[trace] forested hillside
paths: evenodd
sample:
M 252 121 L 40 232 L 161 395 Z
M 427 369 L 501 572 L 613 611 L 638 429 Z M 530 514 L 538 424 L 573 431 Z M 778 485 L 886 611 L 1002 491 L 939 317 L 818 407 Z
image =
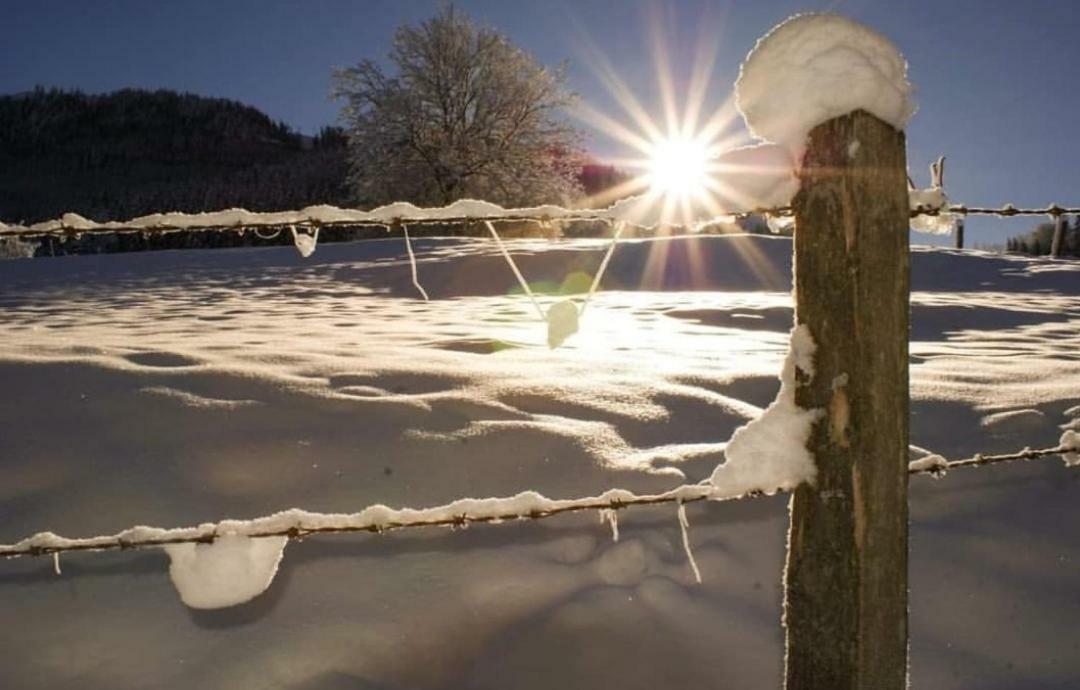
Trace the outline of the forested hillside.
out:
M 324 127 L 316 137 L 305 137 L 253 107 L 235 101 L 164 90 L 126 89 L 102 95 L 40 88 L 28 93 L 0 96 L 0 221 L 30 224 L 72 212 L 97 221 L 118 220 L 163 211 L 201 212 L 240 207 L 258 211 L 294 209 L 316 204 L 353 205 L 347 185 L 348 164 L 345 134 L 335 127 Z M 46 241 L 34 250 L 40 255 L 199 247 L 238 246 L 267 241 L 232 233 L 186 232 L 159 236 L 111 235 Z M 625 180 L 627 175 L 613 167 L 594 163 L 585 165 L 578 176 L 585 194 L 597 194 Z M 333 229 L 320 237 L 325 242 L 380 234 L 370 229 Z M 469 234 L 474 228 L 433 228 L 438 234 Z M 578 228 L 576 234 L 593 234 L 598 228 Z
M 304 137 L 256 109 L 233 101 L 162 90 L 152 91 L 128 89 L 95 96 L 76 91 L 39 90 L 0 98 L 0 220 L 33 223 L 71 211 L 95 220 L 121 219 L 164 210 L 199 211 L 240 206 L 255 210 L 297 208 L 316 203 L 343 203 L 346 165 L 343 136 L 328 127 L 316 137 Z

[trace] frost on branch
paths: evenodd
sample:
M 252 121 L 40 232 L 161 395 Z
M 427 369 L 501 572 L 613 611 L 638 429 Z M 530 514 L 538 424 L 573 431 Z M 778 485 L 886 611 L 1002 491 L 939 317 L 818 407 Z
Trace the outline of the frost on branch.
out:
M 780 24 L 759 40 L 743 64 L 735 88 L 737 105 L 752 135 L 789 147 L 800 158 L 807 134 L 818 124 L 860 109 L 867 111 L 901 130 L 914 111 L 913 89 L 907 78 L 907 63 L 896 47 L 884 36 L 845 17 L 823 14 L 805 14 L 793 17 Z
M 796 377 L 811 378 L 814 372 L 813 357 L 817 347 L 804 323 L 791 331 L 790 347 L 781 372 L 781 387 L 777 397 L 759 417 L 736 430 L 725 448 L 725 462 L 715 469 L 710 480 L 719 497 L 739 496 L 754 491 L 773 493 L 779 490 L 790 490 L 802 483 L 812 483 L 817 475 L 813 456 L 806 448 L 815 421 L 821 416 L 821 410 L 805 410 L 795 404 Z
M 198 543 L 169 544 L 162 547 L 170 557 L 170 576 L 184 604 L 196 609 L 213 609 L 237 605 L 253 599 L 269 587 L 277 571 L 287 540 L 286 536 L 254 538 L 238 534 L 225 534 L 208 544 Z

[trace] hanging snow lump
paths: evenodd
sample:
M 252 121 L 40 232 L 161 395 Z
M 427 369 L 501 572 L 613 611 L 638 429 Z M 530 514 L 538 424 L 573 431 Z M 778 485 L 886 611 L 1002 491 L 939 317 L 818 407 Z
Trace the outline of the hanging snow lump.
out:
M 308 258 L 313 254 L 316 248 L 319 234 L 319 227 L 315 228 L 312 234 L 308 234 L 303 232 L 298 232 L 294 226 L 290 227 L 293 237 L 295 246 L 297 250 L 303 258 Z
M 901 130 L 915 110 L 912 85 L 907 81 L 907 63 L 896 47 L 884 36 L 848 18 L 827 14 L 804 14 L 792 17 L 774 28 L 758 41 L 742 65 L 735 87 L 736 102 L 750 132 L 758 138 L 786 145 L 800 156 L 808 132 L 820 123 L 860 109 L 867 111 Z
M 553 349 L 558 347 L 569 337 L 577 332 L 579 327 L 579 312 L 575 303 L 569 300 L 563 300 L 550 307 L 546 315 L 548 326 L 548 346 Z
M 212 543 L 182 543 L 162 546 L 170 558 L 170 576 L 184 604 L 195 609 L 215 609 L 241 604 L 254 598 L 266 590 L 275 576 L 287 541 L 287 537 L 262 537 L 254 538 L 236 534 L 227 534 L 219 537 Z

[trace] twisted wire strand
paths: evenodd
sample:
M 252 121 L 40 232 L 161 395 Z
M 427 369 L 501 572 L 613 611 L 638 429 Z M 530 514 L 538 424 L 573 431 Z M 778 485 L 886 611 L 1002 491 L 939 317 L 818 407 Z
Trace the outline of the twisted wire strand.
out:
M 621 223 L 639 229 L 653 229 L 657 226 L 608 217 L 596 210 L 546 207 L 553 215 L 539 215 L 510 209 L 500 214 L 481 214 L 450 217 L 434 217 L 424 213 L 414 216 L 405 215 L 391 219 L 334 219 L 296 218 L 285 221 L 273 219 L 274 215 L 303 213 L 292 211 L 252 215 L 246 222 L 229 225 L 160 222 L 156 224 L 136 224 L 134 219 L 120 222 L 76 224 L 66 222 L 63 218 L 46 223 L 29 226 L 0 224 L 0 237 L 33 238 L 127 233 L 164 234 L 187 231 L 237 232 L 252 229 L 262 239 L 272 239 L 277 235 L 263 236 L 259 230 L 278 230 L 290 226 L 309 228 L 322 227 L 383 227 L 388 230 L 399 225 L 461 225 L 479 222 L 502 223 L 529 222 L 539 224 L 582 222 Z M 943 207 L 917 206 L 910 211 L 911 217 L 951 214 L 959 216 L 980 215 L 1004 217 L 1031 216 L 1047 216 L 1056 218 L 1068 215 L 1080 215 L 1080 206 L 1063 207 L 1053 204 L 1043 207 L 1020 208 L 1008 203 L 999 207 L 988 207 L 954 204 Z M 790 205 L 758 207 L 700 219 L 692 223 L 664 222 L 663 227 L 678 230 L 690 230 L 714 223 L 731 222 L 754 216 L 788 217 L 794 214 Z
M 542 519 L 569 512 L 594 511 L 614 511 L 634 506 L 674 503 L 679 505 L 706 500 L 735 500 L 764 496 L 765 492 L 753 491 L 737 496 L 724 495 L 707 483 L 681 486 L 659 494 L 637 495 L 630 492 L 614 490 L 597 497 L 552 501 L 548 507 L 523 511 L 510 509 L 472 515 L 466 513 L 395 520 L 359 520 L 343 525 L 306 526 L 299 524 L 243 533 L 250 537 L 283 536 L 293 540 L 319 533 L 383 532 L 407 528 L 443 526 L 464 527 L 474 523 L 499 523 L 513 521 Z M 50 542 L 61 538 L 49 533 L 40 534 L 9 545 L 0 545 L 0 557 L 9 558 L 45 555 L 64 552 L 138 549 L 181 543 L 212 543 L 219 535 L 220 524 L 207 523 L 181 536 L 126 538 L 123 532 L 114 535 L 71 541 L 75 543 L 57 545 Z M 968 458 L 950 461 L 940 458 L 937 462 L 909 467 L 910 475 L 928 474 L 940 476 L 949 470 L 1077 453 L 1080 449 L 1074 446 L 1060 444 L 1054 447 L 1035 449 L 1028 447 L 1012 453 L 996 454 L 976 454 Z

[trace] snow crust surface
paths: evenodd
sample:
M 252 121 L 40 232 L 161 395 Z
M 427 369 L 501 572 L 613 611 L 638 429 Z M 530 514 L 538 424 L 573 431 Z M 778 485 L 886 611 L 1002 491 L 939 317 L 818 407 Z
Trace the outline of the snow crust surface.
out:
M 866 110 L 901 130 L 915 110 L 912 85 L 908 82 L 906 61 L 895 46 L 881 34 L 846 17 L 828 14 L 805 14 L 793 17 L 780 24 L 759 40 L 743 64 L 735 85 L 736 103 L 752 135 L 801 151 L 809 131 L 818 124 L 859 109 Z
M 731 434 L 773 403 L 791 336 L 791 241 L 764 235 L 621 241 L 578 333 L 555 351 L 490 240 L 415 239 L 430 302 L 418 301 L 401 239 L 321 246 L 308 260 L 289 247 L 73 257 L 6 263 L 0 273 L 0 420 L 0 542 L 48 529 L 69 536 L 112 534 L 133 524 L 172 526 L 265 515 L 290 505 L 307 509 L 273 515 L 258 528 L 351 520 L 366 505 L 371 521 L 507 508 L 526 510 L 619 487 L 643 496 L 690 483 L 707 492 Z M 228 687 L 545 690 L 551 687 L 780 687 L 778 621 L 787 515 L 783 498 L 745 501 L 686 504 L 701 586 L 686 561 L 674 505 L 618 511 L 619 542 L 592 512 L 512 525 L 313 537 L 292 544 L 269 590 L 241 606 L 193 611 L 178 599 L 161 554 L 133 550 L 62 555 L 62 577 L 46 558 L 0 561 L 0 605 L 18 625 L 0 626 L 0 686 L 30 690 Z M 1066 688 L 1080 673 L 1073 644 L 1080 603 L 1074 595 L 1080 524 L 1073 469 L 1054 459 L 950 473 L 946 481 L 912 480 L 912 680 L 916 687 L 997 686 L 1004 658 L 1034 684 Z M 1080 413 L 1080 264 L 916 246 L 912 253 L 912 441 L 947 458 L 1054 445 Z M 610 242 L 506 240 L 544 301 L 582 296 L 589 283 L 574 271 L 595 271 Z M 190 537 L 248 529 L 241 520 L 186 528 Z M 982 426 L 985 417 L 1019 411 L 1026 424 Z M 125 535 L 130 539 L 180 536 L 144 526 Z M 462 496 L 510 500 L 455 503 Z

